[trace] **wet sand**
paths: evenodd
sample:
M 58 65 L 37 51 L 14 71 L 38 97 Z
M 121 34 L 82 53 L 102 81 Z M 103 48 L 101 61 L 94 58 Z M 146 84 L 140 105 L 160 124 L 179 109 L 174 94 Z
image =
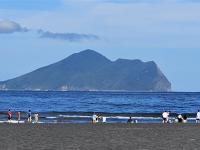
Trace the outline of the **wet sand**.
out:
M 194 124 L 127 124 L 61 124 L 0 124 L 0 149 L 7 150 L 135 150 L 133 149 L 140 150 L 190 150 L 188 149 L 196 150 L 200 150 L 200 125 Z

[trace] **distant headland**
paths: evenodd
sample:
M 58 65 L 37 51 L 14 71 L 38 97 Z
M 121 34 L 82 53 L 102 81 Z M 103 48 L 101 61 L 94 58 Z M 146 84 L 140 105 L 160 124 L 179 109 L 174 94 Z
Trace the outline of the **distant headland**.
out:
M 119 59 L 115 61 L 111 61 L 104 56 L 100 54 L 93 50 L 88 49 L 71 55 L 68 57 L 60 61 L 55 63 L 38 69 L 34 71 L 18 77 L 5 81 L 0 82 L 0 90 L 18 90 L 49 91 L 47 90 L 54 91 L 130 91 L 155 92 L 162 92 L 171 91 L 171 84 L 165 76 L 158 67 L 154 61 L 144 62 L 137 60 Z

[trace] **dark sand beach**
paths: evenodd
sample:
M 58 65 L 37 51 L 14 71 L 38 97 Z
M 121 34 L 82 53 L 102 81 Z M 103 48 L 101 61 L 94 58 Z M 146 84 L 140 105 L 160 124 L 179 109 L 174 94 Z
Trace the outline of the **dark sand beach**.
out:
M 188 149 L 196 150 L 200 150 L 200 125 L 192 124 L 94 124 L 29 124 L 0 124 L 0 149 L 5 150 L 52 150 L 110 150 L 134 150 L 132 149 L 141 150 L 190 150 Z

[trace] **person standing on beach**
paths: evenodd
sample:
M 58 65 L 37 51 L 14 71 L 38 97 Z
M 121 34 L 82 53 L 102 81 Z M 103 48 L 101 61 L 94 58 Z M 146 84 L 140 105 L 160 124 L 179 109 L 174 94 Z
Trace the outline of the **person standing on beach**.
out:
M 163 123 L 168 123 L 169 119 L 169 112 L 165 111 L 162 113 Z
M 196 117 L 196 123 L 200 123 L 200 110 L 198 110 Z
M 182 117 L 183 119 L 183 123 L 187 123 L 187 115 L 185 113 Z
M 127 122 L 128 123 L 134 123 L 133 119 L 131 118 L 133 117 L 130 117 Z
M 97 121 L 97 115 L 94 113 L 92 117 L 92 123 L 96 123 Z
M 35 123 L 38 123 L 39 115 L 38 114 L 34 114 L 35 119 Z
M 10 109 L 9 108 L 8 115 L 8 123 L 11 123 L 12 115 L 12 113 Z
M 20 121 L 21 117 L 21 113 L 19 112 L 17 112 L 17 116 L 18 124 Z
M 183 117 L 180 113 L 177 118 L 178 118 L 178 123 L 182 123 L 183 121 Z
M 32 119 L 31 110 L 29 110 L 28 113 L 28 122 L 31 123 Z
M 106 123 L 106 117 L 104 115 L 102 118 L 102 122 L 105 123 Z

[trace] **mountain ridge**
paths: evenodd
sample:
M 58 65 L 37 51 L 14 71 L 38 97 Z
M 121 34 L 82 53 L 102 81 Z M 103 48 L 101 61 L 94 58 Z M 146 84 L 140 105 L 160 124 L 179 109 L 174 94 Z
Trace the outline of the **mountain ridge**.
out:
M 135 91 L 171 91 L 171 84 L 165 76 L 158 67 L 156 63 L 153 61 L 144 62 L 138 59 L 133 60 L 125 59 L 119 59 L 112 61 L 107 58 L 96 51 L 87 49 L 78 53 L 75 53 L 66 58 L 62 60 L 47 66 L 42 67 L 31 72 L 15 78 L 8 80 L 0 82 L 0 90 L 45 90 L 72 91 Z

